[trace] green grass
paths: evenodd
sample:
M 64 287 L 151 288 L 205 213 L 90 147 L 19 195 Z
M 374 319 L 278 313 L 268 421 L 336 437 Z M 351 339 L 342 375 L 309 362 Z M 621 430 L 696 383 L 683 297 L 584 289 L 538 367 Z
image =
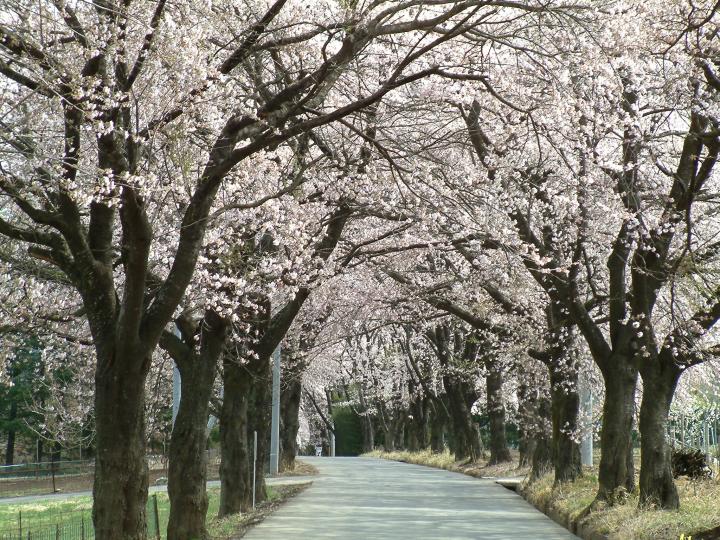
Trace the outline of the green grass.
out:
M 424 450 L 412 452 L 408 451 L 402 451 L 386 452 L 379 450 L 375 450 L 362 455 L 366 457 L 371 457 L 428 466 L 449 470 L 454 470 L 456 464 L 454 456 L 448 451 L 440 453 L 434 453 L 430 450 Z
M 84 522 L 85 530 L 89 532 L 92 526 L 92 497 L 84 496 L 60 501 L 56 501 L 51 498 L 39 500 L 35 502 L 15 505 L 0 505 L 0 533 L 14 531 L 19 531 L 21 518 L 24 535 L 27 531 L 54 529 L 55 525 L 68 525 L 70 531 L 77 531 L 78 540 L 81 523 Z M 219 509 L 220 495 L 220 488 L 210 488 L 208 491 L 209 503 L 207 516 L 209 532 L 213 538 L 225 538 L 234 533 L 247 519 L 247 515 L 236 515 L 221 519 L 216 518 Z M 158 510 L 161 538 L 166 538 L 170 507 L 167 492 L 160 492 L 149 496 L 148 505 L 149 536 L 155 539 L 154 514 L 154 504 L 153 497 L 157 496 Z M 268 501 L 273 501 L 280 497 L 278 491 L 267 486 Z M 62 539 L 76 538 L 73 532 L 64 532 Z

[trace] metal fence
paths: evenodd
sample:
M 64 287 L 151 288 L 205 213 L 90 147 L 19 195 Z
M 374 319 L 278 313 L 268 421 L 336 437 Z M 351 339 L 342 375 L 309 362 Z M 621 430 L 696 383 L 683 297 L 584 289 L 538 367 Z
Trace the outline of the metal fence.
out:
M 668 438 L 672 446 L 676 448 L 688 448 L 702 451 L 711 465 L 718 466 L 720 462 L 720 445 L 718 441 L 718 434 L 720 430 L 720 420 L 713 414 L 706 414 L 700 413 L 692 415 L 676 414 L 671 413 L 668 423 Z
M 84 510 L 73 512 L 52 512 L 41 517 L 23 516 L 22 510 L 18 512 L 14 526 L 0 528 L 0 540 L 90 540 L 95 538 L 95 534 L 90 510 Z M 161 526 L 159 516 L 157 495 L 153 494 L 149 499 L 146 511 L 147 520 L 148 538 L 160 540 L 161 536 Z
M 94 460 L 63 461 L 32 463 L 12 465 L 0 466 L 0 481 L 10 479 L 23 479 L 49 477 L 53 475 L 60 476 L 83 474 L 93 471 L 94 465 Z

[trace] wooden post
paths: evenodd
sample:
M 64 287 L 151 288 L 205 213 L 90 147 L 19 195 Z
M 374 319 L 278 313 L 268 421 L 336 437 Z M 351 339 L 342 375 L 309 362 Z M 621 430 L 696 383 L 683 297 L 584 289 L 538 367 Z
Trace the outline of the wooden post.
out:
M 161 540 L 160 532 L 159 515 L 158 509 L 157 494 L 153 494 L 153 505 L 154 513 L 156 528 L 156 538 L 157 540 Z
M 22 540 L 22 513 L 23 512 L 19 511 L 19 522 L 18 520 L 19 526 L 19 538 Z
M 84 520 L 84 516 L 81 516 L 81 540 L 85 540 L 85 531 Z
M 60 529 L 59 524 L 56 524 L 56 540 L 61 540 L 60 531 Z

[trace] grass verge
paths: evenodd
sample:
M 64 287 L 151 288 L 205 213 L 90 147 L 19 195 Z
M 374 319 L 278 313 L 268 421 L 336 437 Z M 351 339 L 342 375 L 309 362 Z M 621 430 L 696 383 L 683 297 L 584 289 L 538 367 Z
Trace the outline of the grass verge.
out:
M 91 537 L 92 517 L 92 497 L 84 496 L 65 500 L 43 499 L 29 503 L 0 505 L 0 537 L 4 538 L 6 534 L 18 534 L 22 529 L 23 537 L 29 533 L 44 537 L 56 530 L 63 540 L 79 540 L 83 537 Z M 251 512 L 229 516 L 222 519 L 216 518 L 219 508 L 220 491 L 218 487 L 208 489 L 209 503 L 207 517 L 208 530 L 211 538 L 220 540 L 240 538 L 248 528 L 263 520 L 284 502 L 307 488 L 312 482 L 299 484 L 272 486 L 267 487 L 268 499 Z M 166 492 L 151 493 L 148 507 L 149 537 L 154 539 L 157 531 L 154 525 L 153 506 L 153 496 L 157 496 L 159 530 L 161 539 L 165 539 L 169 515 L 169 500 Z
M 638 491 L 628 494 L 623 504 L 598 509 L 579 521 L 578 517 L 593 500 L 598 486 L 595 472 L 589 469 L 583 477 L 574 482 L 553 487 L 553 476 L 549 474 L 524 487 L 524 496 L 538 508 L 565 516 L 569 523 L 576 523 L 584 530 L 593 530 L 605 535 L 611 540 L 631 539 L 636 540 L 679 540 L 683 534 L 686 539 L 690 536 L 694 539 L 711 538 L 704 533 L 720 525 L 720 482 L 716 479 L 691 481 L 681 477 L 676 481 L 680 498 L 680 509 L 676 511 L 638 508 Z
M 451 452 L 435 453 L 429 450 L 423 450 L 414 452 L 404 451 L 387 452 L 378 450 L 364 454 L 363 456 L 397 461 L 433 467 L 466 474 L 477 477 L 490 477 L 525 476 L 529 473 L 530 469 L 526 467 L 518 467 L 518 453 L 512 452 L 513 461 L 494 465 L 490 465 L 484 460 L 474 462 L 470 461 L 456 461 Z

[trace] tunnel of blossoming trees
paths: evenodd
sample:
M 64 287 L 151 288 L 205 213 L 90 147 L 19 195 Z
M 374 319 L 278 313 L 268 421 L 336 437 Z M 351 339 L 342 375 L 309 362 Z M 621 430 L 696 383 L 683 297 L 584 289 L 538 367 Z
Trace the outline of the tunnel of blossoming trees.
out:
M 672 510 L 682 505 L 671 469 L 672 446 L 682 437 L 710 454 L 717 428 L 720 297 L 720 181 L 715 167 L 720 147 L 720 16 L 715 2 L 675 0 L 431 0 L 233 0 L 226 2 L 187 0 L 4 0 L 0 5 L 0 277 L 3 441 L 8 464 L 29 455 L 82 452 L 95 460 L 92 519 L 97 538 L 130 540 L 147 538 L 148 454 L 164 452 L 168 460 L 169 539 L 206 538 L 208 443 L 220 451 L 220 516 L 243 512 L 266 495 L 263 474 L 252 493 L 251 462 L 255 431 L 259 463 L 270 458 L 272 352 L 280 354 L 280 468 L 291 468 L 304 447 L 337 445 L 354 454 L 380 448 L 451 452 L 456 461 L 517 462 L 530 467 L 529 482 L 551 473 L 557 486 L 582 477 L 581 441 L 595 439 L 597 490 L 591 507 L 619 504 L 619 493 L 637 492 L 640 506 Z M 172 419 L 173 367 L 183 387 Z

